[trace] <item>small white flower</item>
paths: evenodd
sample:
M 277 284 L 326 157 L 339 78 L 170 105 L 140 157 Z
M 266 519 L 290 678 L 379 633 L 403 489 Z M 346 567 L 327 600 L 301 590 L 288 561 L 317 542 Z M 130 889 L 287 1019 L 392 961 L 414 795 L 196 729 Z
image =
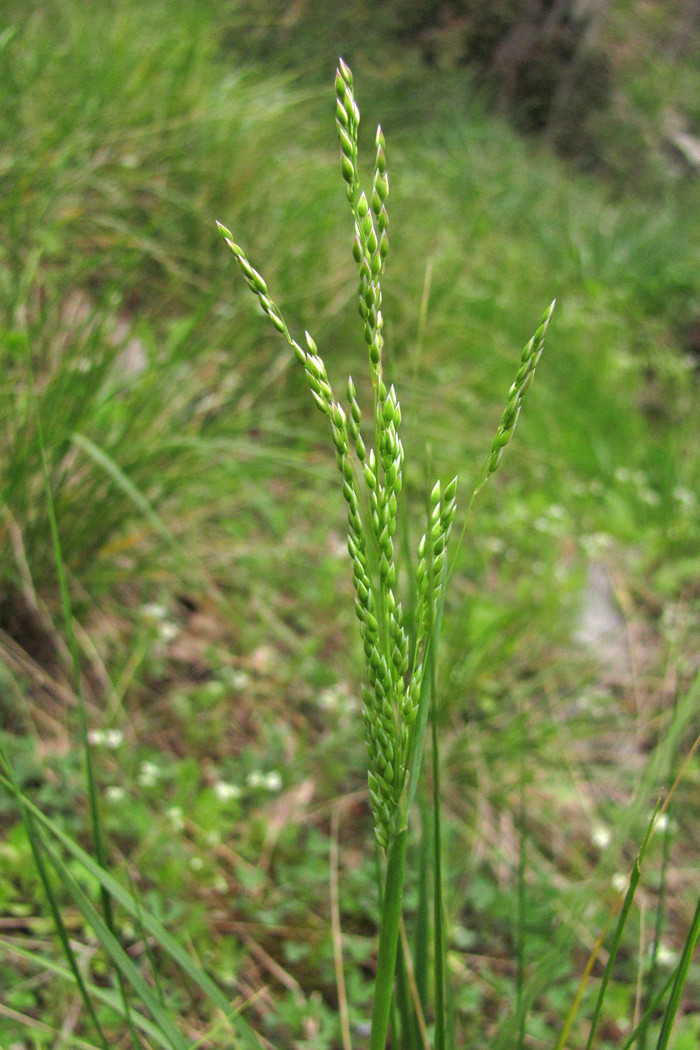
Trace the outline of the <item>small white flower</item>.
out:
M 159 624 L 158 633 L 160 640 L 167 644 L 175 638 L 179 632 L 179 629 L 177 625 L 169 621 L 165 621 Z
M 675 831 L 677 827 L 676 823 L 670 819 L 668 813 L 661 813 L 656 819 L 654 826 L 654 833 L 664 834 L 667 830 L 671 832 Z
M 85 374 L 89 372 L 93 366 L 93 362 L 88 358 L 82 357 L 74 360 L 70 366 L 73 371 Z
M 613 875 L 611 882 L 614 888 L 618 893 L 622 893 L 626 891 L 628 886 L 628 877 L 620 872 Z
M 117 785 L 113 785 L 106 788 L 105 793 L 105 797 L 109 802 L 116 803 L 123 801 L 126 796 L 125 789 L 121 786 Z
M 679 958 L 678 953 L 666 945 L 660 943 L 657 950 L 656 958 L 659 965 L 669 969 L 677 965 Z
M 182 808 L 178 806 L 174 806 L 169 808 L 166 812 L 166 816 L 171 826 L 174 831 L 182 831 L 184 828 L 184 816 Z
M 602 532 L 597 532 L 581 537 L 581 544 L 584 551 L 589 557 L 594 557 L 610 549 L 613 544 L 613 540 L 610 535 Z
M 263 788 L 271 792 L 280 791 L 282 784 L 282 779 L 281 774 L 277 771 L 272 771 L 266 774 L 261 771 L 253 771 L 247 776 L 246 781 L 247 785 L 252 788 Z
M 319 694 L 318 701 L 320 707 L 327 711 L 332 711 L 341 709 L 345 704 L 348 699 L 348 697 L 344 683 L 339 683 L 325 689 Z
M 228 680 L 230 685 L 235 691 L 240 691 L 246 688 L 250 681 L 250 677 L 245 671 L 234 669 L 229 673 Z
M 337 711 L 349 714 L 355 712 L 358 708 L 357 699 L 353 696 L 347 683 L 342 681 L 328 687 L 321 692 L 318 697 L 318 704 L 323 710 L 330 711 Z
M 270 771 L 264 778 L 264 785 L 266 789 L 272 792 L 276 792 L 280 790 L 282 786 L 282 779 L 281 774 L 277 771 Z
M 209 681 L 204 688 L 204 691 L 209 699 L 216 699 L 224 696 L 226 689 L 225 685 L 222 681 L 216 680 Z
M 201 871 L 204 865 L 202 858 L 198 856 L 194 856 L 190 858 L 189 865 L 192 871 Z
M 145 619 L 152 622 L 157 622 L 166 620 L 168 615 L 167 608 L 163 605 L 159 603 L 148 603 L 142 607 L 141 612 Z
M 115 729 L 109 730 L 91 730 L 88 734 L 88 738 L 90 743 L 95 746 L 103 746 L 111 750 L 118 748 L 123 742 L 123 735 L 122 731 Z
M 676 487 L 673 491 L 673 496 L 675 500 L 686 508 L 691 508 L 695 505 L 696 499 L 695 494 L 689 489 L 682 487 Z
M 214 790 L 216 795 L 219 800 L 224 802 L 239 798 L 241 794 L 240 787 L 232 783 L 221 781 L 217 781 L 214 785 Z
M 141 763 L 137 779 L 140 786 L 149 787 L 153 786 L 161 775 L 160 769 L 156 764 L 149 761 L 145 761 Z
M 610 843 L 612 836 L 610 829 L 602 824 L 599 824 L 592 829 L 591 837 L 593 844 L 601 850 L 606 848 Z

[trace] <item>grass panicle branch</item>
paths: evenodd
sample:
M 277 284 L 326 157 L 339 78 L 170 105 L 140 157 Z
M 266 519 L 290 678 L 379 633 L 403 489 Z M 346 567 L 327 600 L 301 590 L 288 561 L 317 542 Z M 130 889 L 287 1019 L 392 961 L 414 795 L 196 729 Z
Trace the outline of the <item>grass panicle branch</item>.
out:
M 554 300 L 544 313 L 541 323 L 523 350 L 519 369 L 509 391 L 507 403 L 498 426 L 490 451 L 482 467 L 473 492 L 472 500 L 480 491 L 499 465 L 504 449 L 512 438 L 519 416 L 524 396 L 534 380 L 535 371 L 543 350 L 545 337 L 555 306 Z

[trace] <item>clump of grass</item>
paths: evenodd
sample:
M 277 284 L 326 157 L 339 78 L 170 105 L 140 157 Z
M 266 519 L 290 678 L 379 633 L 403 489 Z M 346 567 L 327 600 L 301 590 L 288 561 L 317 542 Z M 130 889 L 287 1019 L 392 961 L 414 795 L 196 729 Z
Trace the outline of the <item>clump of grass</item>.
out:
M 64 691 L 70 677 L 49 535 L 37 426 L 40 419 L 62 548 L 77 613 L 84 625 L 113 620 L 108 659 L 138 627 L 138 605 L 175 588 L 212 595 L 210 555 L 224 546 L 201 544 L 203 533 L 222 535 L 231 500 L 254 505 L 271 461 L 263 442 L 247 441 L 270 388 L 290 371 L 260 346 L 254 326 L 240 323 L 235 366 L 221 347 L 238 307 L 221 303 L 222 273 L 214 258 L 222 246 L 210 218 L 226 199 L 244 227 L 244 213 L 262 215 L 268 236 L 276 241 L 294 186 L 269 160 L 302 97 L 280 78 L 264 82 L 252 72 L 218 66 L 221 31 L 209 11 L 198 7 L 173 21 L 166 4 L 125 2 L 117 14 L 72 1 L 34 5 L 9 2 L 0 34 L 0 138 L 7 144 L 0 169 L 0 527 L 0 658 L 28 670 L 33 694 L 48 673 Z M 327 273 L 325 261 L 303 257 L 293 262 Z M 311 148 L 303 130 L 295 148 Z M 294 267 L 282 258 L 274 276 Z M 133 653 L 119 652 L 126 662 L 136 669 Z

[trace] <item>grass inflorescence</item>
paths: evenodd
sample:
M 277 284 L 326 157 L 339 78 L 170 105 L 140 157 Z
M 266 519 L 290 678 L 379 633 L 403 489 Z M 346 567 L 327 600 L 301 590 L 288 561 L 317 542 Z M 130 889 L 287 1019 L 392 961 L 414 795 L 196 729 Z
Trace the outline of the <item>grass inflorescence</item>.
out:
M 356 612 L 360 623 L 368 686 L 363 690 L 364 714 L 369 762 L 369 786 L 376 837 L 385 850 L 406 819 L 400 807 L 408 769 L 412 727 L 417 717 L 423 669 L 422 654 L 428 632 L 428 603 L 439 604 L 446 549 L 456 505 L 456 478 L 442 491 L 438 481 L 431 495 L 430 530 L 430 565 L 428 569 L 426 536 L 421 539 L 417 572 L 418 609 L 415 651 L 409 655 L 409 639 L 402 604 L 396 597 L 397 567 L 395 544 L 399 499 L 402 491 L 404 452 L 400 437 L 401 409 L 393 384 L 387 388 L 382 370 L 383 330 L 381 279 L 389 249 L 387 202 L 389 185 L 382 130 L 377 128 L 375 161 L 370 204 L 360 185 L 357 165 L 359 116 L 350 68 L 342 60 L 336 75 L 336 119 L 341 146 L 342 173 L 354 221 L 353 256 L 359 270 L 359 308 L 368 355 L 373 398 L 372 415 L 373 442 L 367 447 L 362 432 L 363 417 L 352 376 L 347 380 L 347 411 L 334 396 L 324 362 L 310 333 L 305 333 L 306 349 L 292 337 L 279 309 L 269 297 L 267 286 L 225 227 L 219 226 L 251 290 L 276 329 L 286 338 L 304 372 L 311 395 L 320 411 L 329 418 L 348 516 L 348 548 L 352 562 Z
M 336 121 L 341 149 L 341 169 L 354 223 L 353 257 L 359 271 L 358 305 L 368 356 L 373 402 L 371 420 L 372 444 L 366 445 L 362 432 L 363 417 L 352 376 L 347 380 L 347 412 L 335 397 L 323 359 L 311 335 L 306 331 L 304 348 L 293 338 L 264 281 L 226 227 L 218 225 L 250 289 L 275 328 L 284 336 L 302 368 L 313 400 L 329 421 L 348 514 L 348 548 L 352 563 L 355 602 L 365 658 L 366 685 L 363 689 L 363 716 L 369 764 L 368 781 L 376 839 L 387 855 L 386 874 L 380 890 L 382 905 L 377 976 L 372 1019 L 371 1048 L 384 1048 L 389 1025 L 402 898 L 409 804 L 414 795 L 421 761 L 426 721 L 434 694 L 438 641 L 447 572 L 447 548 L 456 509 L 456 477 L 443 487 L 436 481 L 428 501 L 428 526 L 418 545 L 413 592 L 416 596 L 413 622 L 409 627 L 396 592 L 399 575 L 395 546 L 399 502 L 403 485 L 404 452 L 400 436 L 401 410 L 395 388 L 385 383 L 383 361 L 382 279 L 389 250 L 387 199 L 389 188 L 384 136 L 380 126 L 376 130 L 374 170 L 370 197 L 361 187 L 358 169 L 358 134 L 360 119 L 351 70 L 342 58 L 336 73 Z M 489 455 L 474 491 L 474 496 L 496 469 L 515 428 L 523 396 L 533 380 L 554 303 L 525 350 Z M 445 1033 L 444 1002 L 440 996 L 438 1029 Z M 442 974 L 442 951 L 438 951 L 435 960 Z

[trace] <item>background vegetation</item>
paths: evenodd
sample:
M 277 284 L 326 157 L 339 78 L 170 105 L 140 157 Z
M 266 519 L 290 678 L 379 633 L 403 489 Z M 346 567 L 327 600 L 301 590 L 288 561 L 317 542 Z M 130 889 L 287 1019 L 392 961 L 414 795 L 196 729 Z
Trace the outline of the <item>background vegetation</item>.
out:
M 397 4 L 233 3 L 103 2 L 6 2 L 0 32 L 0 696 L 3 744 L 29 796 L 69 832 L 88 842 L 75 699 L 48 525 L 37 420 L 40 416 L 84 669 L 105 828 L 115 866 L 133 880 L 146 905 L 184 941 L 275 1048 L 340 1046 L 332 952 L 329 846 L 340 840 L 341 915 L 352 1025 L 358 1046 L 367 1023 L 377 914 L 358 699 L 360 672 L 340 498 L 323 420 L 314 418 L 288 348 L 273 337 L 238 278 L 213 222 L 223 220 L 264 275 L 291 328 L 312 331 L 337 385 L 365 369 L 355 316 L 356 282 L 333 121 L 333 71 L 339 53 L 354 64 L 368 145 L 381 118 L 390 168 L 390 244 L 384 308 L 389 369 L 402 397 L 409 511 L 421 520 L 426 474 L 459 475 L 466 493 L 489 446 L 520 349 L 553 297 L 559 301 L 542 364 L 509 458 L 466 526 L 445 609 L 441 688 L 450 976 L 455 998 L 456 1046 L 512 1047 L 521 785 L 527 827 L 527 1046 L 553 1046 L 593 945 L 629 869 L 657 795 L 672 782 L 697 734 L 698 548 L 697 326 L 700 315 L 700 182 L 669 136 L 669 113 L 697 132 L 697 26 L 668 21 L 664 4 L 601 3 L 593 49 L 607 85 L 580 117 L 582 152 L 565 140 L 573 121 L 541 108 L 560 82 L 540 86 L 540 118 L 531 94 L 499 79 L 496 39 L 474 53 L 477 11 L 502 11 L 501 42 L 523 24 L 522 5 L 426 4 L 420 26 L 401 21 Z M 0 795 L 0 1046 L 79 1046 L 90 1027 L 50 965 L 59 958 L 15 802 Z M 663 835 L 655 838 L 595 1045 L 624 1046 L 642 993 L 676 958 L 697 901 L 697 759 L 686 766 Z M 695 1048 L 700 1030 L 697 965 L 687 986 L 673 1046 Z M 94 980 L 108 982 L 106 963 L 67 904 L 70 931 Z M 210 1017 L 196 993 L 177 986 L 188 1037 L 204 1033 Z M 560 29 L 577 55 L 582 43 L 562 13 Z M 106 1006 L 103 1021 L 119 1047 L 124 1035 Z M 570 1048 L 585 1047 L 585 1025 L 569 1037 Z

